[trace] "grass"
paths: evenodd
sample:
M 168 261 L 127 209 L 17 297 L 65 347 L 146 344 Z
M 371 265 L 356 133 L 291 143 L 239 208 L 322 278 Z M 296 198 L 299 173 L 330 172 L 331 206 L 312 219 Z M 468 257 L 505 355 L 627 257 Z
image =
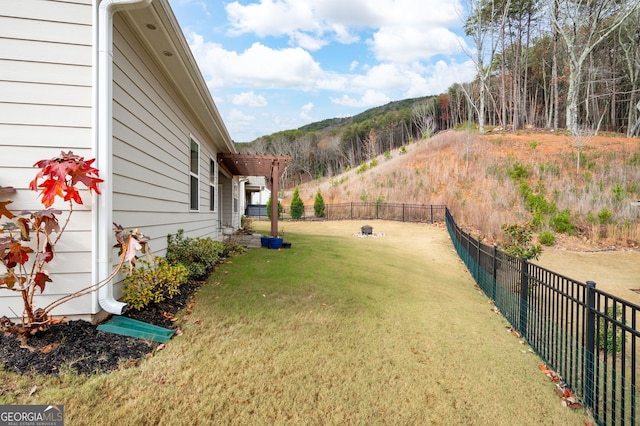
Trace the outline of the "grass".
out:
M 355 238 L 346 229 L 358 229 L 363 224 L 352 222 L 286 223 L 286 240 L 292 242 L 292 249 L 282 251 L 255 249 L 224 264 L 201 290 L 191 316 L 181 319 L 184 333 L 138 367 L 86 378 L 67 374 L 59 378 L 29 377 L 0 372 L 0 404 L 64 404 L 67 424 L 425 424 L 513 424 L 515 418 L 519 424 L 582 424 L 582 415 L 561 406 L 553 385 L 536 367 L 541 361 L 506 330 L 506 321 L 493 313 L 454 253 L 445 231 L 427 225 L 374 222 L 374 230 L 385 232 L 385 238 Z M 255 224 L 258 229 L 269 226 L 266 222 Z M 28 394 L 35 384 L 38 388 L 30 398 Z

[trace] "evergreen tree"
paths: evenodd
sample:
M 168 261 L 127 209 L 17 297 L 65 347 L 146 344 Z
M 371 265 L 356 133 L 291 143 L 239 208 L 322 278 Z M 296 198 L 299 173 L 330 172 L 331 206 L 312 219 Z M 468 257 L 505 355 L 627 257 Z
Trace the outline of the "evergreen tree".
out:
M 270 219 L 271 219 L 271 197 L 269 197 L 267 201 L 266 208 L 267 217 Z M 283 208 L 279 200 L 278 202 L 278 213 L 279 217 L 281 217 L 283 210 Z
M 296 186 L 294 190 L 293 196 L 290 207 L 290 213 L 292 219 L 299 219 L 303 217 L 304 211 L 304 204 L 301 198 L 300 198 L 298 186 Z
M 324 200 L 319 190 L 318 189 L 314 202 L 314 211 L 315 217 L 320 218 L 324 217 L 325 213 L 325 205 Z

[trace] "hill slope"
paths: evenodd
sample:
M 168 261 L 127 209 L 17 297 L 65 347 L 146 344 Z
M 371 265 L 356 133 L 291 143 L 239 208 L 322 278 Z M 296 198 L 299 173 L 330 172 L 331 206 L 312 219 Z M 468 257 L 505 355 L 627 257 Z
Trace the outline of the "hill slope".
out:
M 377 157 L 372 161 L 334 177 L 311 181 L 300 186 L 300 194 L 306 206 L 311 207 L 316 193 L 320 189 L 326 204 L 357 201 L 417 204 L 445 204 L 450 208 L 459 223 L 486 240 L 494 242 L 502 240 L 501 224 L 533 222 L 539 232 L 548 231 L 555 235 L 557 244 L 584 250 L 612 246 L 637 247 L 640 241 L 640 208 L 631 204 L 640 198 L 640 139 L 629 139 L 617 136 L 576 139 L 567 136 L 533 131 L 517 135 L 505 134 L 479 135 L 464 132 L 448 131 Z M 285 194 L 284 205 L 289 205 L 292 192 L 290 188 Z M 578 145 L 580 152 L 578 164 Z

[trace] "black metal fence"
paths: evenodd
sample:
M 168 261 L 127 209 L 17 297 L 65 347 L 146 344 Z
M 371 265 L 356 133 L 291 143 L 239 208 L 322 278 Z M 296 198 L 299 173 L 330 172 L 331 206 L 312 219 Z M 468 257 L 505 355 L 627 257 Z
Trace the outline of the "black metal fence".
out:
M 326 204 L 323 217 L 316 217 L 313 206 L 305 206 L 303 215 L 299 220 L 372 220 L 376 219 L 409 222 L 429 223 L 444 222 L 446 210 L 446 206 L 440 205 L 424 205 L 381 203 L 351 202 L 353 203 Z M 279 219 L 290 219 L 290 207 L 286 206 Z M 264 215 L 258 218 L 266 218 L 266 209 Z
M 597 289 L 594 282 L 581 283 L 482 243 L 458 227 L 448 210 L 446 224 L 455 249 L 480 287 L 512 325 L 528 342 L 547 364 L 548 368 L 557 373 L 599 424 L 624 425 L 638 425 L 637 404 L 638 394 L 637 387 L 640 371 L 637 364 L 640 336 L 638 329 L 640 307 L 606 292 Z
M 598 424 L 617 425 L 638 425 L 637 402 L 640 367 L 637 363 L 640 346 L 640 333 L 637 326 L 640 321 L 640 306 L 598 289 L 594 282 L 583 283 L 508 254 L 494 246 L 486 245 L 461 229 L 445 206 L 375 203 L 326 204 L 324 217 L 315 218 L 313 208 L 306 207 L 302 220 L 370 220 L 375 219 L 428 223 L 445 222 L 455 249 L 480 287 L 515 329 L 522 335 L 550 369 L 560 375 L 566 386 L 592 414 Z M 283 219 L 289 217 L 285 208 Z

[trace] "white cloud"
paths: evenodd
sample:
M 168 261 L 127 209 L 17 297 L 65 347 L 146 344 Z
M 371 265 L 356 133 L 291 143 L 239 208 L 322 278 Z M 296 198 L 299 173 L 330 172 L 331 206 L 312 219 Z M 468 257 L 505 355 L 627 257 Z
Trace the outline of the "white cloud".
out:
M 319 2 L 315 0 L 260 0 L 260 2 L 243 5 L 236 1 L 225 6 L 231 28 L 230 33 L 235 35 L 252 33 L 261 37 L 274 36 L 288 36 L 291 44 L 315 50 L 324 45 L 329 38 L 343 44 L 357 43 L 361 37 L 355 32 L 364 29 L 371 29 L 375 35 L 369 41 L 372 48 L 380 58 L 392 57 L 392 51 L 404 52 L 401 57 L 408 57 L 408 52 L 415 49 L 420 57 L 429 57 L 442 52 L 454 53 L 460 50 L 456 36 L 446 28 L 453 26 L 460 27 L 462 22 L 458 11 L 462 9 L 458 0 L 443 2 L 439 0 L 378 0 L 374 2 L 367 0 L 326 0 Z M 314 45 L 308 45 L 312 39 Z
M 327 45 L 328 43 L 327 41 L 317 37 L 305 33 L 297 31 L 291 34 L 291 45 L 300 47 L 304 49 L 312 51 L 316 51 Z
M 315 106 L 314 105 L 312 102 L 306 103 L 308 104 L 303 105 L 302 110 L 305 113 L 311 113 L 313 110 Z
M 387 27 L 383 28 L 375 34 L 370 44 L 377 58 L 382 61 L 399 62 L 411 62 L 421 60 L 427 60 L 438 54 L 449 55 L 460 53 L 464 42 L 461 38 L 448 29 L 443 27 L 428 28 L 408 27 Z
M 338 98 L 330 97 L 332 102 L 338 105 L 350 107 L 366 107 L 377 106 L 385 104 L 392 100 L 386 95 L 384 93 L 372 90 L 366 90 L 359 100 L 347 95 L 343 95 L 342 97 Z
M 233 96 L 232 101 L 233 104 L 238 106 L 263 107 L 267 105 L 266 99 L 261 95 L 257 95 L 252 91 L 247 92 L 243 92 L 239 94 Z
M 243 134 L 256 120 L 254 116 L 244 114 L 244 113 L 236 109 L 232 109 L 226 116 L 224 121 L 226 126 L 231 134 Z
M 314 79 L 323 78 L 324 74 L 320 66 L 307 51 L 299 48 L 273 49 L 256 42 L 243 52 L 239 53 L 224 49 L 220 44 L 205 41 L 201 35 L 192 32 L 189 36 L 191 48 L 210 88 L 216 88 L 238 84 L 248 84 L 253 87 L 276 88 L 288 88 L 292 86 L 312 88 Z
M 349 67 L 349 70 L 352 71 L 353 71 L 358 67 L 359 63 L 359 62 L 355 60 L 353 61 L 352 61 Z
M 300 114 L 300 118 L 304 121 L 310 121 L 313 119 L 311 115 L 315 107 L 313 103 L 310 102 L 302 106 Z

